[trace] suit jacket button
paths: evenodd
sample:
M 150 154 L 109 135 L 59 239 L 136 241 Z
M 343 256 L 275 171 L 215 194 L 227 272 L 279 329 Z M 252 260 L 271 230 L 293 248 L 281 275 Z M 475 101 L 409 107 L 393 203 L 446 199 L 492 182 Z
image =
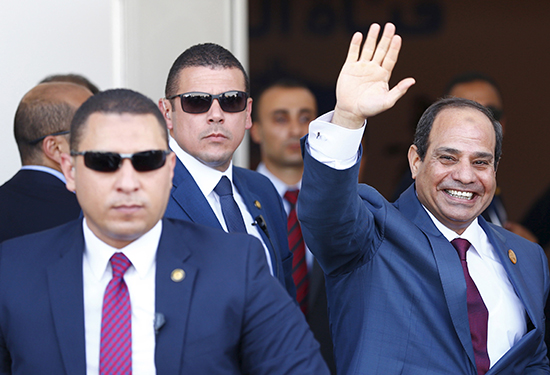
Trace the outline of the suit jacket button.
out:
M 172 281 L 177 282 L 181 282 L 185 277 L 185 271 L 179 268 L 172 270 L 171 277 Z
M 259 209 L 261 209 L 261 203 L 257 200 L 254 201 L 254 206 Z

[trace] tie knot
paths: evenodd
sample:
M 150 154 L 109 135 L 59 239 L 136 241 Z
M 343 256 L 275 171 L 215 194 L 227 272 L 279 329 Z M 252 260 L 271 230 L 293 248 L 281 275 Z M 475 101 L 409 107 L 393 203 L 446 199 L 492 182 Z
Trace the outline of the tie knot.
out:
M 121 278 L 129 267 L 130 267 L 131 263 L 129 259 L 121 252 L 116 252 L 110 259 L 111 264 L 113 273 L 113 278 L 117 277 Z
M 297 200 L 299 192 L 298 188 L 294 190 L 289 190 L 284 194 L 284 198 L 293 206 L 296 205 Z
M 214 189 L 215 192 L 220 196 L 224 196 L 231 195 L 233 194 L 232 187 L 230 180 L 226 176 L 222 176 L 222 177 Z
M 457 238 L 451 241 L 451 242 L 457 251 L 462 262 L 466 260 L 466 253 L 470 246 L 470 242 L 468 240 L 460 238 Z

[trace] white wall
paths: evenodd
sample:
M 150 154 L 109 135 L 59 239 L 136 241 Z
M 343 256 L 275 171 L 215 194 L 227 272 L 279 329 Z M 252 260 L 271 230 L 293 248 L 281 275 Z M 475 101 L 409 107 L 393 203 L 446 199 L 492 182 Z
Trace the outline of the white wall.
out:
M 61 73 L 81 73 L 102 89 L 117 87 L 128 87 L 146 94 L 156 102 L 163 94 L 166 77 L 171 64 L 180 53 L 191 45 L 202 42 L 215 42 L 231 50 L 246 67 L 248 63 L 247 21 L 247 0 L 47 0 L 19 0 L 4 4 L 0 17 L 0 83 L 0 185 L 10 178 L 21 166 L 13 132 L 13 118 L 18 104 L 22 96 L 47 75 Z M 245 150 L 239 150 L 234 162 L 239 165 L 247 165 L 247 146 Z

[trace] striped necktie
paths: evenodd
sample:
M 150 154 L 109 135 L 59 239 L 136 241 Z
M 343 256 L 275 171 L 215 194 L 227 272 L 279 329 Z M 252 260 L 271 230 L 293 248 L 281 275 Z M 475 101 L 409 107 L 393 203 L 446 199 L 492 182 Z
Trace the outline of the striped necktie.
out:
M 299 190 L 288 190 L 283 197 L 290 203 L 291 209 L 288 216 L 287 224 L 289 247 L 293 255 L 293 264 L 292 275 L 297 291 L 297 301 L 303 313 L 307 315 L 307 300 L 309 288 L 309 282 L 307 264 L 305 256 L 305 245 L 303 239 L 300 225 L 297 218 L 296 210 L 296 206 Z
M 110 260 L 112 268 L 112 277 L 105 290 L 103 303 L 101 329 L 100 354 L 100 375 L 110 375 L 119 374 L 132 375 L 132 345 L 131 322 L 131 306 L 129 294 L 127 286 L 123 278 L 124 274 L 131 264 L 128 258 L 122 252 L 117 252 L 112 256 Z

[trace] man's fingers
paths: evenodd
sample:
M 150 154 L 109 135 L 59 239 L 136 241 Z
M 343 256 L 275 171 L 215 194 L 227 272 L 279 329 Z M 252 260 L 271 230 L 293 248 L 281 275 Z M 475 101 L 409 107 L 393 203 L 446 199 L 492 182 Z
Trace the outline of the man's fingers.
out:
M 379 65 L 381 65 L 387 53 L 392 41 L 395 34 L 395 27 L 392 23 L 387 23 L 384 28 L 382 36 L 377 46 L 373 56 L 372 61 Z
M 358 58 L 359 58 L 360 48 L 362 39 L 362 35 L 360 32 L 356 32 L 353 36 L 351 40 L 348 52 L 345 63 L 352 63 L 357 62 Z
M 388 102 L 387 100 L 388 105 L 385 109 L 391 108 L 408 90 L 411 86 L 415 84 L 415 79 L 410 77 L 402 80 L 393 88 L 388 92 Z
M 398 59 L 398 57 L 402 43 L 401 37 L 397 35 L 394 35 L 391 41 L 389 49 L 382 63 L 382 67 L 386 70 L 391 73 Z
M 372 59 L 376 46 L 378 35 L 380 31 L 380 25 L 375 23 L 370 26 L 361 55 L 361 61 L 369 61 Z

